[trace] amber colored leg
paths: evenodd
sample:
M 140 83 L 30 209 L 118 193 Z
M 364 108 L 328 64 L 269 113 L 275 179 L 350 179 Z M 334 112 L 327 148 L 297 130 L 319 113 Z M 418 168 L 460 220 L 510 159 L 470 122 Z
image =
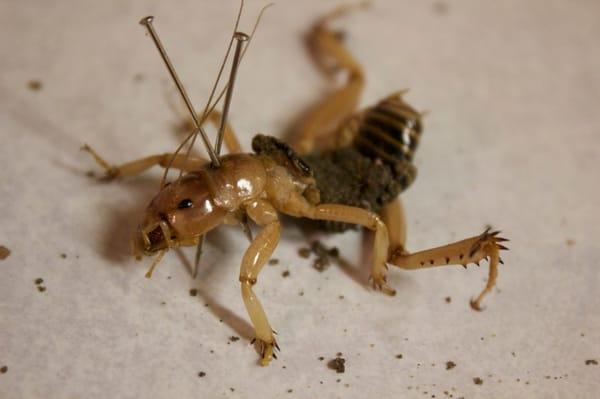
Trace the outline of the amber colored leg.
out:
M 278 243 L 281 229 L 276 210 L 266 200 L 256 200 L 246 205 L 246 212 L 250 218 L 263 228 L 250 244 L 243 257 L 240 271 L 241 293 L 247 310 L 255 330 L 256 338 L 261 345 L 261 364 L 266 367 L 274 356 L 274 350 L 278 348 L 272 329 L 262 306 L 252 287 L 257 281 L 258 275 L 265 264 L 271 256 Z
M 402 199 L 398 198 L 385 206 L 381 212 L 381 217 L 388 230 L 390 245 L 390 253 L 402 253 L 406 252 L 406 243 L 407 231 L 405 215 L 401 200 Z
M 489 229 L 480 235 L 450 244 L 414 253 L 410 254 L 400 252 L 392 253 L 388 262 L 398 267 L 411 270 L 441 266 L 454 265 L 461 265 L 466 268 L 467 264 L 472 263 L 479 265 L 480 261 L 487 258 L 489 261 L 489 276 L 486 286 L 476 299 L 471 301 L 471 306 L 476 310 L 481 310 L 481 302 L 485 295 L 491 291 L 495 284 L 497 277 L 497 271 L 498 263 L 502 261 L 499 256 L 499 250 L 508 249 L 499 243 L 509 240 L 498 236 L 498 231 L 489 233 Z
M 314 107 L 298 128 L 296 136 L 293 141 L 292 146 L 295 150 L 301 153 L 308 153 L 314 149 L 316 141 L 325 135 L 333 131 L 341 121 L 356 110 L 364 85 L 364 75 L 361 67 L 354 58 L 345 48 L 340 38 L 328 26 L 329 21 L 347 13 L 357 6 L 343 6 L 336 9 L 319 20 L 314 26 L 307 39 L 309 49 L 313 57 L 321 69 L 329 76 L 333 77 L 338 71 L 345 70 L 348 74 L 347 80 L 343 86 L 330 94 Z
M 119 177 L 128 177 L 137 175 L 156 165 L 163 167 L 167 167 L 174 154 L 168 153 L 153 155 L 142 158 L 116 166 L 110 164 L 106 161 L 94 150 L 86 144 L 81 149 L 91 154 L 99 165 L 105 169 L 106 173 L 103 179 L 110 180 Z M 178 154 L 174 159 L 171 167 L 182 170 L 187 171 L 197 170 L 207 162 L 205 159 L 188 157 L 187 161 L 185 154 Z
M 314 206 L 309 203 L 305 198 L 298 194 L 294 194 L 289 197 L 285 203 L 279 204 L 278 209 L 282 212 L 295 217 L 304 217 L 317 220 L 322 220 L 342 222 L 360 225 L 375 232 L 373 252 L 373 262 L 371 276 L 375 287 L 390 295 L 394 295 L 396 291 L 386 284 L 386 273 L 387 269 L 386 262 L 389 251 L 389 244 L 388 231 L 385 225 L 377 214 L 361 208 L 336 204 L 321 204 Z

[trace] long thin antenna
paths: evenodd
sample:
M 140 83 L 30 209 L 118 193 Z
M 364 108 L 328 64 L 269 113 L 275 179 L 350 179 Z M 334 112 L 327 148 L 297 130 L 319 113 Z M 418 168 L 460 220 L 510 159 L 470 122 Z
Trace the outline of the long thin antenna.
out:
M 208 137 L 206 133 L 203 129 L 186 91 L 181 82 L 158 36 L 152 24 L 154 18 L 153 16 L 149 16 L 141 19 L 140 23 L 146 27 L 162 58 L 187 107 L 192 117 L 196 127 L 200 133 L 207 151 L 214 166 L 216 167 L 221 166 L 217 155 L 211 145 Z
M 215 151 L 218 156 L 220 154 L 224 133 L 225 128 L 227 121 L 230 105 L 234 88 L 235 80 L 241 56 L 243 44 L 249 40 L 249 36 L 242 32 L 237 32 L 233 35 L 236 41 L 236 45 L 232 65 L 230 76 L 227 88 L 222 116 L 215 146 Z

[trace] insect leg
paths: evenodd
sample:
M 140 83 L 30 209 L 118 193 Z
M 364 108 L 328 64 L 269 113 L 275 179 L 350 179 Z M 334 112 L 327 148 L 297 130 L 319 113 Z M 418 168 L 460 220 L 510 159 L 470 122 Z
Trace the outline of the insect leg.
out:
M 387 270 L 386 261 L 388 257 L 389 240 L 387 227 L 382 221 L 377 214 L 361 208 L 335 204 L 321 204 L 314 206 L 309 203 L 301 195 L 294 195 L 287 202 L 280 207 L 281 211 L 292 216 L 299 217 L 304 217 L 317 220 L 322 220 L 342 222 L 361 225 L 375 232 L 373 252 L 373 263 L 371 274 L 375 288 L 381 289 L 385 293 L 389 295 L 395 295 L 395 290 L 386 284 L 386 274 Z
M 344 46 L 340 37 L 328 27 L 329 21 L 348 12 L 352 7 L 344 6 L 334 10 L 316 22 L 307 39 L 308 48 L 313 58 L 326 75 L 332 77 L 342 70 L 347 71 L 347 79 L 343 86 L 330 94 L 313 108 L 298 128 L 292 147 L 300 153 L 307 153 L 314 149 L 316 141 L 321 137 L 333 131 L 341 121 L 350 115 L 357 107 L 364 85 L 364 74 L 361 67 Z
M 406 220 L 401 200 L 398 196 L 398 198 L 385 206 L 380 215 L 388 230 L 390 245 L 390 253 L 403 253 L 406 251 L 405 246 L 407 234 Z
M 156 165 L 166 167 L 173 155 L 169 153 L 153 155 L 142 158 L 116 166 L 110 164 L 106 161 L 94 150 L 86 144 L 81 149 L 91 154 L 99 165 L 105 169 L 106 173 L 103 179 L 110 180 L 119 177 L 124 177 L 135 176 Z M 171 167 L 188 171 L 197 170 L 208 161 L 201 158 L 191 158 L 185 159 L 185 154 L 178 154 L 174 159 Z
M 481 260 L 488 259 L 489 263 L 489 273 L 488 280 L 485 287 L 478 297 L 471 301 L 472 308 L 476 310 L 481 310 L 481 302 L 485 295 L 490 292 L 496 283 L 498 263 L 503 263 L 499 256 L 499 250 L 503 250 L 508 249 L 500 243 L 508 240 L 498 236 L 498 231 L 489 233 L 489 229 L 480 235 L 446 245 L 410 254 L 399 252 L 392 253 L 388 262 L 403 269 L 411 270 L 434 267 L 452 265 L 461 265 L 466 268 L 467 264 L 474 263 L 478 265 Z
M 256 336 L 261 346 L 261 364 L 266 367 L 274 356 L 274 351 L 278 346 L 275 340 L 272 329 L 262 306 L 252 287 L 257 281 L 258 275 L 265 264 L 271 256 L 279 241 L 281 227 L 276 211 L 271 204 L 264 200 L 256 200 L 246 205 L 246 211 L 249 217 L 263 228 L 250 244 L 243 257 L 240 271 L 241 293 L 248 313 L 255 329 Z

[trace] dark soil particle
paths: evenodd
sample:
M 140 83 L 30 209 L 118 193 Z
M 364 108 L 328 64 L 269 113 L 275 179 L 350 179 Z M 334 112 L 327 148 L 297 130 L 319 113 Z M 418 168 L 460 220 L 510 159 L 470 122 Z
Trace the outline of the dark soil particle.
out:
M 37 80 L 30 80 L 27 85 L 28 88 L 32 91 L 39 91 L 41 90 L 43 85 L 41 81 Z
M 590 359 L 585 361 L 585 365 L 598 365 L 598 361 L 594 359 Z
M 434 14 L 436 15 L 443 16 L 449 13 L 449 5 L 444 2 L 440 1 L 436 1 L 438 2 L 433 3 L 432 9 Z
M 314 262 L 313 267 L 317 270 L 321 272 L 330 266 L 331 262 L 339 257 L 339 252 L 338 248 L 334 247 L 330 249 L 326 247 L 319 241 L 314 241 L 311 245 L 311 250 L 317 257 Z
M 450 361 L 446 362 L 446 370 L 449 370 L 454 368 L 455 366 L 456 368 L 456 363 L 453 362 L 453 361 Z
M 197 296 L 198 292 L 198 290 L 196 289 L 190 289 L 189 291 L 189 295 L 194 297 Z
M 323 361 L 324 359 L 325 358 L 321 356 L 317 358 L 319 359 L 317 360 Z
M 39 285 L 37 288 L 39 292 L 44 292 L 46 291 L 46 287 L 44 286 Z
M 396 357 L 398 359 L 402 359 L 403 357 L 403 355 L 401 354 L 397 354 Z
M 4 374 L 8 371 L 8 367 L 6 366 L 2 366 L 0 369 L 0 373 Z
M 275 258 L 268 260 L 268 264 L 273 266 L 279 264 L 279 259 Z
M 445 302 L 447 303 L 451 303 L 452 299 L 450 296 L 448 296 L 445 298 Z
M 5 259 L 9 256 L 11 252 L 8 248 L 4 246 L 0 246 L 0 260 L 4 260 Z
M 338 356 L 338 357 L 335 358 L 329 361 L 327 365 L 330 369 L 336 370 L 337 373 L 344 373 L 345 371 L 345 359 Z
M 61 258 L 66 259 L 67 257 L 68 256 L 64 253 L 61 253 Z
M 303 258 L 309 258 L 311 253 L 310 249 L 308 248 L 303 247 L 298 250 L 298 255 Z
M 473 378 L 473 380 L 474 384 L 478 385 L 482 385 L 483 384 L 483 380 L 479 377 L 477 377 Z
M 235 336 L 230 336 L 229 339 L 231 342 L 235 342 L 241 339 L 239 338 L 241 337 Z
M 288 277 L 290 276 L 290 272 L 289 270 L 285 270 L 287 271 L 282 272 L 282 277 Z
M 37 278 L 35 281 L 35 284 L 38 285 L 42 284 L 45 281 L 41 278 Z
M 206 374 L 206 373 L 202 371 L 198 373 L 198 377 L 202 377 L 201 378 L 207 375 Z
M 293 389 L 288 389 L 287 391 L 288 393 L 292 393 L 293 391 Z

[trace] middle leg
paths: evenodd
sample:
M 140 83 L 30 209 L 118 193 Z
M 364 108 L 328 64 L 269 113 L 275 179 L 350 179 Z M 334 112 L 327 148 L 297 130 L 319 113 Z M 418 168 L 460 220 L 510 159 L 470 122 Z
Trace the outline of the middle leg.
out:
M 279 210 L 291 216 L 298 217 L 305 217 L 311 219 L 349 223 L 359 225 L 375 232 L 375 236 L 373 246 L 373 263 L 371 271 L 371 276 L 374 286 L 389 295 L 395 295 L 395 290 L 387 285 L 386 278 L 387 267 L 386 263 L 389 253 L 389 240 L 387 228 L 378 215 L 362 208 L 336 204 L 324 204 L 312 205 L 301 195 L 296 193 L 283 204 L 279 204 Z

